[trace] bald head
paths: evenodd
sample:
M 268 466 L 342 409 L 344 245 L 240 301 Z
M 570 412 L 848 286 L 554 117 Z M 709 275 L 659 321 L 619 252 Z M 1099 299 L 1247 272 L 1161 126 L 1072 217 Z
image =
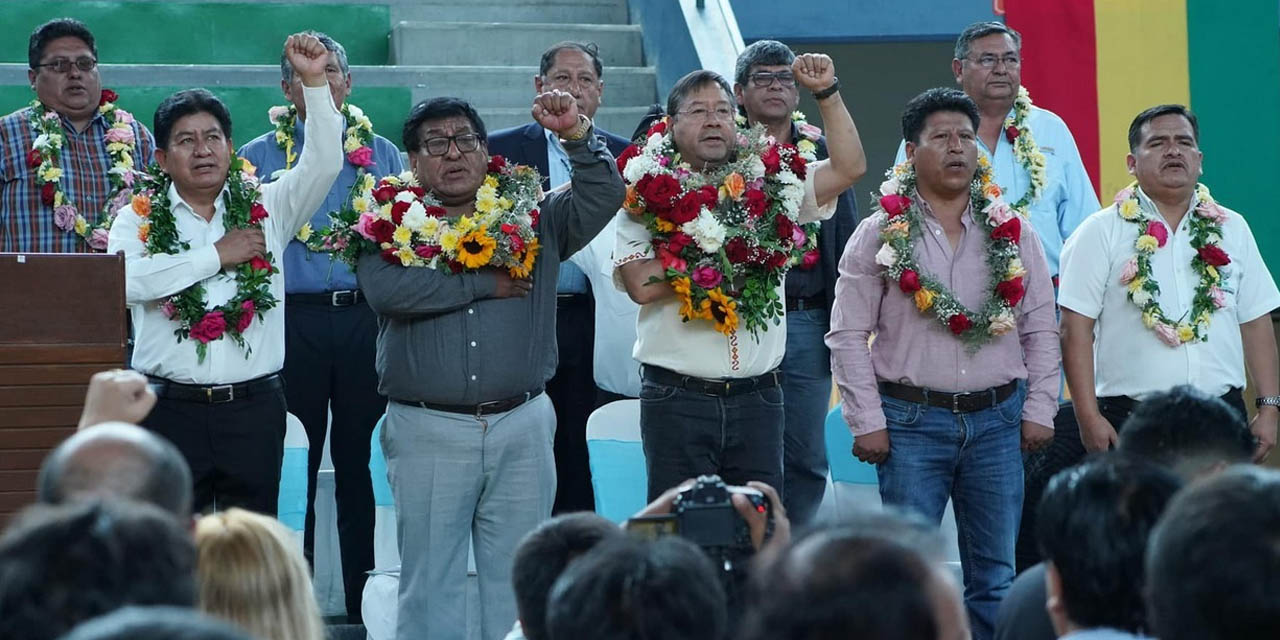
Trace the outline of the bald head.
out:
M 191 518 L 192 484 L 190 471 L 180 452 L 170 442 L 138 426 L 117 422 L 107 422 L 79 431 L 56 448 L 45 460 L 39 473 L 38 488 L 40 502 L 54 504 L 98 497 L 121 497 L 152 504 L 173 514 L 182 521 Z

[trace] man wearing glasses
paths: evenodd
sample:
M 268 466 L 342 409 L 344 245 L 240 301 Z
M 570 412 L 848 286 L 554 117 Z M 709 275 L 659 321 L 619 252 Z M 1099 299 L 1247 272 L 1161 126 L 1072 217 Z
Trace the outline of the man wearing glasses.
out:
M 38 102 L 0 118 L 0 252 L 80 252 L 106 249 L 107 230 L 98 227 L 115 208 L 107 205 L 119 193 L 125 170 L 118 168 L 113 181 L 112 166 L 123 165 L 123 155 L 129 155 L 128 165 L 140 169 L 153 161 L 154 141 L 150 131 L 122 111 L 115 111 L 110 121 L 98 108 L 113 94 L 102 91 L 94 36 L 82 23 L 71 19 L 55 19 L 36 28 L 29 38 L 29 80 Z
M 587 274 L 575 264 L 566 261 L 561 266 L 557 282 L 556 336 L 558 347 L 558 362 L 555 375 L 547 384 L 547 393 L 556 409 L 557 425 L 554 450 L 559 481 L 554 512 L 594 510 L 585 438 L 586 421 L 595 404 L 595 383 L 593 375 L 593 297 Z M 602 63 L 596 44 L 565 41 L 551 46 L 541 55 L 539 73 L 533 79 L 535 94 L 557 89 L 573 95 L 581 114 L 593 119 L 603 97 Z M 535 122 L 498 131 L 490 136 L 488 146 L 491 154 L 504 156 L 511 162 L 535 167 L 543 178 L 544 189 L 551 189 L 569 182 L 572 172 L 571 160 L 554 132 Z M 598 128 L 594 134 L 603 139 L 611 154 L 618 156 L 629 143 L 626 139 Z

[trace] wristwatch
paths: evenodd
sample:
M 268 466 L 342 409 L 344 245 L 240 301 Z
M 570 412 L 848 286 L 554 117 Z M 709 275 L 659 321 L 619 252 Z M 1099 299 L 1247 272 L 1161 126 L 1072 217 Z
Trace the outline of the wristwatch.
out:
M 830 96 L 839 91 L 840 87 L 840 82 L 838 76 L 834 81 L 832 85 L 822 90 L 813 92 L 812 94 L 815 100 L 822 100 Z
M 1259 397 L 1255 399 L 1255 407 L 1259 408 L 1263 406 L 1267 406 L 1280 407 L 1280 396 L 1265 396 L 1263 397 Z
M 568 142 L 580 141 L 586 136 L 592 125 L 592 120 L 583 114 L 578 113 L 578 125 L 571 133 L 561 138 L 561 140 Z

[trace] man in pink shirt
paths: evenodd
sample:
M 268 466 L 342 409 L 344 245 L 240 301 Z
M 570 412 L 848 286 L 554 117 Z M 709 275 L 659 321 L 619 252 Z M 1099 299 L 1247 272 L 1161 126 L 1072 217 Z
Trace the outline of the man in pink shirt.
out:
M 828 343 L 831 350 L 833 375 L 842 395 L 842 413 L 855 435 L 854 456 L 877 466 L 883 502 L 915 509 L 939 523 L 949 497 L 954 502 L 967 603 L 975 640 L 990 639 L 997 606 L 1014 578 L 1014 550 L 1023 494 L 1021 449 L 1035 449 L 1050 441 L 1057 402 L 1060 355 L 1052 286 L 1044 253 L 1033 228 L 1012 211 L 990 178 L 990 168 L 978 160 L 975 132 L 980 118 L 973 101 L 955 89 L 932 89 L 909 101 L 902 119 L 908 162 L 895 168 L 882 188 L 876 214 L 862 221 L 842 256 Z

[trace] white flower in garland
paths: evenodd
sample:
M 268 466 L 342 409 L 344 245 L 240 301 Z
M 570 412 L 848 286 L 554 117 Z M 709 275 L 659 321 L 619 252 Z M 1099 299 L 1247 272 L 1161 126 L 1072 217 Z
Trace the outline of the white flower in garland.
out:
M 695 219 L 682 225 L 682 231 L 691 236 L 700 249 L 708 253 L 715 253 L 721 248 L 726 236 L 726 229 L 707 208 L 703 207 Z

